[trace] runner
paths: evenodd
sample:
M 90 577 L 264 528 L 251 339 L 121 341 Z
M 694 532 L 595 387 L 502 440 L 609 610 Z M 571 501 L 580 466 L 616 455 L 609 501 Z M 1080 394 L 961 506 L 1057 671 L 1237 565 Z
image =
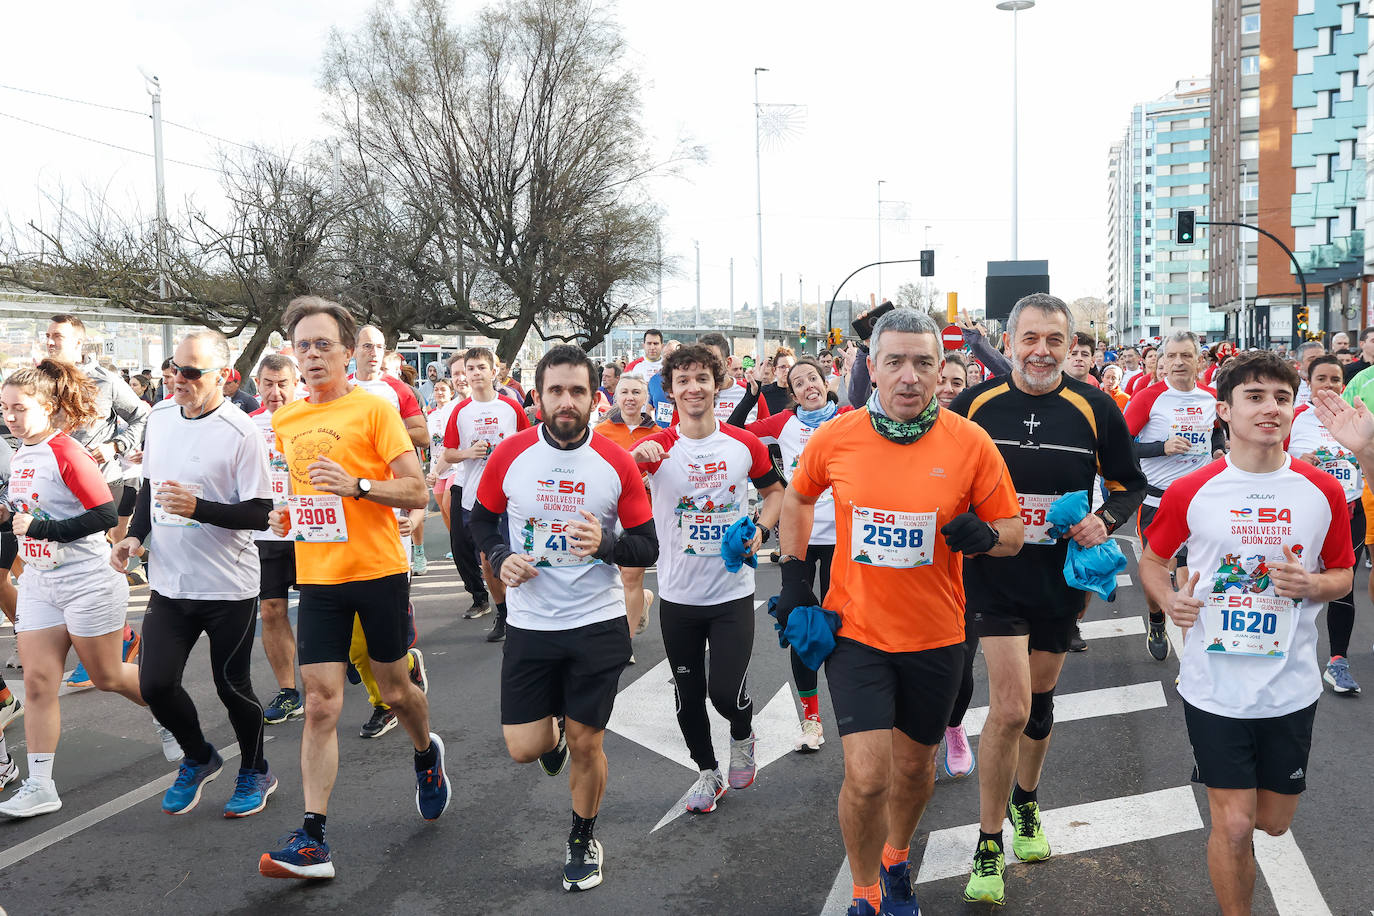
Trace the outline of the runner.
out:
M 1093 375 L 1094 339 L 1083 332 L 1074 332 L 1067 360 L 1064 364 L 1062 372 L 1071 378 L 1094 387 L 1100 387 L 1098 380 Z M 1104 367 L 1104 373 L 1109 367 Z
M 883 315 L 872 332 L 869 369 L 878 386 L 864 407 L 826 424 L 811 437 L 785 497 L 782 523 L 783 587 L 776 610 L 783 624 L 793 609 L 816 604 L 802 559 L 809 542 L 817 500 L 830 488 L 837 506 L 835 559 L 825 606 L 842 616 L 835 649 L 826 663 L 826 673 L 844 751 L 845 780 L 839 796 L 840 821 L 854 883 L 850 916 L 919 913 L 910 882 L 909 844 L 933 789 L 935 752 L 959 689 L 964 652 L 962 554 L 1012 555 L 1020 549 L 1023 531 L 1015 492 L 1003 461 L 985 432 L 952 412 L 940 410 L 934 396 L 942 354 L 938 328 L 926 313 L 896 308 Z
M 1216 392 L 1197 384 L 1197 368 L 1200 352 L 1197 336 L 1191 331 L 1175 331 L 1163 341 L 1159 363 L 1162 380 L 1138 391 L 1129 401 L 1124 413 L 1129 431 L 1136 440 L 1136 453 L 1148 483 L 1137 526 L 1142 549 L 1149 545 L 1146 533 L 1166 488 L 1176 480 L 1205 465 L 1224 451 L 1224 435 L 1216 421 Z M 1162 608 L 1147 595 L 1148 615 L 1147 650 L 1158 662 L 1168 658 L 1169 645 Z M 1186 579 L 1187 553 L 1186 546 L 1173 558 Z
M 1341 485 L 1348 505 L 1350 524 L 1350 534 L 1356 562 L 1365 549 L 1366 527 L 1365 512 L 1360 503 L 1364 477 L 1356 456 L 1341 446 L 1321 422 L 1309 405 L 1301 405 L 1295 411 L 1291 435 L 1285 446 L 1289 455 L 1323 470 Z M 1350 593 L 1328 603 L 1326 625 L 1329 643 L 1329 661 L 1323 673 L 1323 679 L 1336 694 L 1359 695 L 1360 687 L 1351 674 L 1347 657 L 1355 619 L 1353 584 Z M 1308 382 L 1312 393 L 1325 390 L 1340 395 L 1345 387 L 1341 364 L 1336 356 L 1324 355 L 1314 359 L 1308 366 Z
M 964 898 L 971 902 L 1005 903 L 1003 821 L 1009 816 L 1013 829 L 1012 850 L 1021 862 L 1046 860 L 1052 852 L 1041 825 L 1037 794 L 1053 727 L 1054 691 L 1087 594 L 1064 581 L 1068 539 L 1051 537 L 1045 513 L 1061 495 L 1081 490 L 1091 494 L 1099 471 L 1110 493 L 1104 506 L 1069 530 L 1067 536 L 1085 548 L 1097 546 L 1131 517 L 1141 503 L 1146 486 L 1121 412 L 1100 390 L 1073 377 L 1066 369 L 1077 349 L 1081 367 L 1089 364 L 1092 342 L 1072 330 L 1072 313 L 1063 301 L 1047 294 L 1032 294 L 1018 301 L 1007 318 L 1012 374 L 975 386 L 958 397 L 949 409 L 981 426 L 997 445 L 1015 486 L 1025 533 L 1024 546 L 1015 557 L 970 557 L 963 566 L 967 632 L 981 641 L 988 674 L 990 704 L 979 742 L 980 833 Z M 972 653 L 965 656 L 965 684 L 971 680 Z
M 588 890 L 602 883 L 605 851 L 592 833 L 607 783 L 607 763 L 602 744 L 623 669 L 630 655 L 630 634 L 616 564 L 645 568 L 657 559 L 653 518 L 638 469 L 625 451 L 589 429 L 595 382 L 593 364 L 579 348 L 564 345 L 551 348 L 536 367 L 534 389 L 545 422 L 502 442 L 490 457 L 471 516 L 479 545 L 509 589 L 510 611 L 501 677 L 501 713 L 504 737 L 511 757 L 522 764 L 539 760 L 548 775 L 558 775 L 569 762 L 573 818 L 562 877 L 564 890 Z
M 718 422 L 723 423 L 731 422 L 731 417 L 736 407 L 745 396 L 748 390 L 748 386 L 728 375 L 723 389 L 718 393 L 714 413 Z M 732 358 L 730 343 L 724 335 L 714 332 L 709 332 L 700 336 L 697 343 L 712 350 L 723 365 L 728 366 Z M 736 425 L 743 425 L 748 422 L 753 422 L 759 415 L 757 407 L 748 411 L 747 417 L 741 419 Z M 763 416 L 768 416 L 765 406 Z
M 1170 485 L 1149 530 L 1149 544 L 1138 566 L 1142 585 L 1185 632 L 1180 661 L 1179 691 L 1195 763 L 1192 779 L 1207 786 L 1211 826 L 1206 860 L 1214 891 L 1223 914 L 1250 914 L 1255 880 L 1254 830 L 1278 836 L 1287 832 L 1306 784 L 1315 710 L 1323 689 L 1317 652 L 1317 617 L 1323 604 L 1350 591 L 1353 561 L 1345 495 L 1334 478 L 1285 454 L 1282 446 L 1291 429 L 1298 379 L 1294 370 L 1271 351 L 1238 354 L 1217 377 L 1218 413 L 1230 430 L 1231 453 Z M 1167 559 L 1186 543 L 1195 572 L 1172 587 Z
M 96 387 L 77 366 L 50 358 L 8 375 L 0 391 L 5 423 L 22 444 L 11 460 L 6 500 L 0 514 L 11 521 L 26 568 L 19 585 L 16 643 L 24 666 L 27 777 L 17 792 L 0 805 L 0 814 L 18 818 L 54 812 L 62 806 L 53 777 L 54 758 L 60 735 L 59 687 L 68 650 L 74 648 L 98 689 L 117 693 L 142 706 L 137 667 L 123 660 L 121 646 L 128 593 L 127 579 L 104 567 L 108 547 L 103 533 L 114 525 L 116 508 L 110 490 L 93 458 L 57 423 L 73 428 L 89 424 L 95 419 Z M 13 718 L 21 709 L 17 702 L 4 704 L 3 717 Z M 5 767 L 4 783 L 18 777 L 17 766 Z
M 222 393 L 230 363 L 229 343 L 220 333 L 206 330 L 185 335 L 172 356 L 178 374 L 173 399 L 160 402 L 149 417 L 143 466 L 145 478 L 128 536 L 113 546 L 108 564 L 120 572 L 156 527 L 158 559 L 150 571 L 150 599 L 144 621 L 145 650 L 139 673 L 140 690 L 160 723 L 172 732 L 184 753 L 176 781 L 164 794 L 162 808 L 168 814 L 187 814 L 197 806 L 205 784 L 218 776 L 225 761 L 202 732 L 197 710 L 181 682 L 187 661 L 200 636 L 208 636 L 212 677 L 239 743 L 241 762 L 233 793 L 223 812 L 226 817 L 244 817 L 261 811 L 278 785 L 263 754 L 264 712 L 251 686 L 250 667 L 260 581 L 258 556 L 252 532 L 264 529 L 272 504 L 266 449 L 257 426 Z
M 1154 384 L 1159 380 L 1159 351 L 1154 345 L 1146 345 L 1142 351 L 1142 371 L 1127 381 L 1123 381 L 1121 387 L 1128 396 L 1134 396 L 1137 392 Z
M 470 516 L 487 457 L 496 444 L 531 425 L 518 401 L 499 395 L 494 386 L 496 359 L 489 349 L 474 346 L 464 355 L 464 369 L 470 388 L 470 395 L 457 405 L 449 419 L 443 438 L 445 460 L 458 468 L 451 490 L 460 507 L 459 523 L 450 526 L 453 560 L 473 601 L 471 606 L 463 615 L 465 619 L 479 618 L 491 612 L 491 597 L 495 598 L 497 616 L 487 640 L 494 643 L 503 639 L 506 619 L 505 587 L 482 557 L 470 531 Z
M 270 517 L 275 534 L 291 533 L 296 546 L 300 664 L 306 692 L 306 719 L 301 756 L 306 817 L 283 848 L 262 854 L 258 869 L 267 877 L 323 878 L 335 875 L 324 831 L 328 802 L 338 770 L 337 726 L 355 616 L 361 619 L 372 667 L 384 699 L 405 728 L 415 748 L 416 804 L 421 816 L 430 821 L 445 813 L 450 797 L 442 740 L 430 730 L 427 699 L 407 674 L 409 630 L 407 563 L 393 509 L 421 508 L 427 501 L 422 471 L 403 423 L 389 404 L 350 384 L 345 371 L 358 340 L 354 318 L 342 305 L 314 296 L 294 299 L 283 321 L 310 393 L 308 398 L 284 405 L 272 415 L 278 450 L 285 458 L 291 475 L 290 511 L 273 510 Z
M 655 328 L 646 329 L 642 336 L 643 356 L 636 358 L 626 365 L 624 373 L 638 376 L 648 382 L 650 378 L 661 373 L 662 369 L 663 343 L 664 339 L 661 331 Z
M 295 669 L 296 645 L 288 613 L 288 591 L 296 585 L 295 548 L 291 539 L 277 535 L 270 528 L 255 534 L 260 570 L 259 600 L 263 649 L 278 685 L 278 691 L 263 712 L 266 724 L 278 724 L 304 715 L 304 705 L 296 684 Z M 274 508 L 285 508 L 290 490 L 290 477 L 284 456 L 276 450 L 276 435 L 272 425 L 272 417 L 276 410 L 297 398 L 299 375 L 294 359 L 278 354 L 268 354 L 259 363 L 255 380 L 260 398 L 261 407 L 249 415 L 263 436 L 269 462 L 269 476 Z
M 425 416 L 430 437 L 430 465 L 427 481 L 434 494 L 446 531 L 451 528 L 451 506 L 449 489 L 456 470 L 443 458 L 443 435 L 449 418 L 458 403 L 453 396 L 452 382 L 446 378 L 439 378 L 432 384 L 432 397 L 435 407 Z
M 660 622 L 666 655 L 674 673 L 678 722 L 690 754 L 701 773 L 685 799 L 688 812 L 710 813 L 727 788 L 712 745 L 707 700 L 730 722 L 729 789 L 744 789 L 752 784 L 756 774 L 753 702 L 748 692 L 747 672 L 754 639 L 754 569 L 745 564 L 734 574 L 722 568 L 721 543 L 726 531 L 748 511 L 747 485 L 752 482 L 762 499 L 750 552 L 756 554 L 764 532 L 777 523 L 784 487 L 762 444 L 752 433 L 718 422 L 713 413 L 717 391 L 728 383 L 724 364 L 706 347 L 690 344 L 677 350 L 664 359 L 664 375 L 680 418 L 679 423 L 644 440 L 634 449 L 635 460 L 649 472 L 655 524 L 661 549 L 657 568 L 661 600 Z M 704 660 L 709 647 L 709 671 Z
M 952 351 L 944 354 L 944 362 L 941 367 L 939 381 L 936 391 L 936 398 L 941 408 L 948 408 L 959 394 L 970 385 L 968 358 L 960 351 Z

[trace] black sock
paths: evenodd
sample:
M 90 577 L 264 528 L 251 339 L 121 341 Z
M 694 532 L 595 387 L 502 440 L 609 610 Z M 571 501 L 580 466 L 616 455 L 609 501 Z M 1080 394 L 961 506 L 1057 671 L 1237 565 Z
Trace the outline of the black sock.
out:
M 1160 625 L 1164 624 L 1164 615 L 1162 611 L 1149 611 L 1149 619 L 1152 624 Z
M 323 843 L 325 833 L 326 815 L 312 812 L 305 812 L 303 823 L 303 828 L 307 835 L 316 842 Z
M 215 753 L 214 747 L 207 742 L 203 742 L 203 747 L 195 753 L 186 755 L 197 765 L 205 765 L 211 762 Z
M 438 761 L 438 747 L 432 740 L 428 747 L 423 751 L 415 751 L 415 767 L 417 772 L 426 770 L 436 765 Z
M 1037 802 L 1037 797 L 1036 790 L 1025 790 L 1021 788 L 1019 782 L 1015 782 L 1011 797 L 1011 803 L 1015 805 L 1019 805 L 1031 802 Z
M 588 818 L 583 818 L 573 812 L 573 824 L 569 836 L 569 843 L 588 842 L 592 839 L 596 816 Z
M 504 625 L 507 615 L 507 607 L 506 602 L 496 602 L 497 622 L 499 624 Z
M 1003 835 L 1001 829 L 994 833 L 983 832 L 980 828 L 979 841 L 980 847 L 983 842 L 989 841 L 994 843 L 1000 851 L 1003 846 Z

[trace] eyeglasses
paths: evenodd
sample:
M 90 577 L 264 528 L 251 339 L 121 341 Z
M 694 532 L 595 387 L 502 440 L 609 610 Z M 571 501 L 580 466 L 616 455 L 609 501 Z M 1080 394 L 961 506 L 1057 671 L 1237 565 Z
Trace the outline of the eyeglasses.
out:
M 296 341 L 293 346 L 296 351 L 302 354 L 309 353 L 312 349 L 319 354 L 323 355 L 329 352 L 341 341 L 322 339 L 304 340 Z
M 185 366 L 180 366 L 173 361 L 169 367 L 171 373 L 179 374 L 188 381 L 196 381 L 202 378 L 205 373 L 217 371 L 226 367 L 209 367 L 201 368 Z
M 358 349 L 362 351 L 373 352 L 380 351 L 385 352 L 385 345 L 383 344 L 364 343 L 358 345 Z

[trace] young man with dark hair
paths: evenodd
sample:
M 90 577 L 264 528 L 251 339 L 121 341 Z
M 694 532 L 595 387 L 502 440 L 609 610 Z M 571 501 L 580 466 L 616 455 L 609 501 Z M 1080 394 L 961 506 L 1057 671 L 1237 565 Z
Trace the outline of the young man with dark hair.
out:
M 650 328 L 645 331 L 642 338 L 643 350 L 643 356 L 632 360 L 625 368 L 625 373 L 632 374 L 643 378 L 647 381 L 662 371 L 662 364 L 664 339 L 662 331 L 655 328 Z

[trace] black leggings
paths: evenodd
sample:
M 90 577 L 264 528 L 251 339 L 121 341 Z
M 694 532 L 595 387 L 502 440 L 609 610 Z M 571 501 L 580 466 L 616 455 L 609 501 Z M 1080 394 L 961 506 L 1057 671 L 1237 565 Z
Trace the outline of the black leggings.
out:
M 819 586 L 818 597 L 823 602 L 829 587 L 831 567 L 835 545 L 809 545 L 804 562 L 808 566 L 807 582 L 814 585 L 819 572 Z M 794 648 L 789 648 L 791 667 L 795 685 L 798 693 L 815 692 L 818 687 L 818 672 L 807 667 Z
M 468 529 L 468 513 L 461 508 L 463 490 L 456 486 L 450 486 L 450 544 L 454 563 L 467 591 L 475 601 L 489 601 L 487 589 L 481 574 L 479 553 Z
M 1352 588 L 1344 597 L 1329 602 L 1327 609 L 1327 626 L 1331 656 L 1347 656 L 1354 625 L 1355 613 L 1353 575 Z M 1359 569 L 1359 559 L 1364 546 L 1366 531 L 1366 520 L 1360 501 L 1355 501 L 1350 523 L 1352 541 L 1355 551 L 1355 569 Z
M 971 701 L 974 686 L 973 663 L 977 653 L 978 637 L 972 633 L 972 628 L 966 625 L 965 655 L 962 672 L 962 680 L 946 727 L 953 728 L 960 726 Z
M 754 600 L 752 595 L 706 607 L 689 606 L 663 600 L 659 617 L 666 655 L 674 674 L 678 721 L 690 754 L 700 770 L 714 770 L 719 765 L 713 749 L 706 701 L 708 697 L 718 713 L 729 721 L 732 740 L 749 738 L 752 731 L 753 703 L 747 688 L 747 673 L 754 640 Z M 710 646 L 710 666 L 706 665 L 706 651 Z
M 193 702 L 182 685 L 183 672 L 191 650 L 203 632 L 209 639 L 212 673 L 219 697 L 226 709 L 240 747 L 243 768 L 266 772 L 267 766 L 263 754 L 264 726 L 263 709 L 251 686 L 250 669 L 257 613 L 257 599 L 225 600 L 168 599 L 153 590 L 145 616 L 139 681 L 142 695 L 157 720 L 175 736 L 184 753 L 198 762 L 204 758 L 207 743 Z

